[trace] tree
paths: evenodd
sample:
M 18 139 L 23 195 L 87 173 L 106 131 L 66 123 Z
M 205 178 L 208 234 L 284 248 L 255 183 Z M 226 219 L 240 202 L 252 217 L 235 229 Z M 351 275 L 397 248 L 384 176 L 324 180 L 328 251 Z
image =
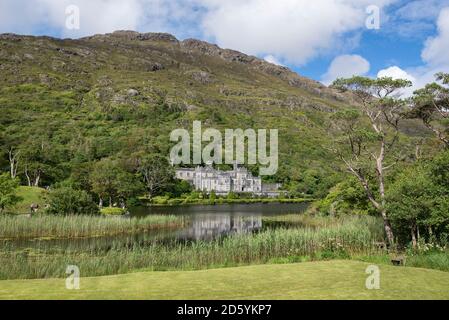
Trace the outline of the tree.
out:
M 173 179 L 174 175 L 173 169 L 166 158 L 158 154 L 141 157 L 138 161 L 138 172 L 142 175 L 145 186 L 150 200 L 156 193 L 166 186 Z
M 12 148 L 10 148 L 8 152 L 8 157 L 10 165 L 10 175 L 12 179 L 15 179 L 17 177 L 17 173 L 19 161 L 20 151 L 16 151 Z
M 17 189 L 19 186 L 17 179 L 11 179 L 9 174 L 5 173 L 0 175 L 0 213 L 2 213 L 6 207 L 12 206 L 19 202 L 22 199 L 16 195 Z
M 144 188 L 142 183 L 135 175 L 125 171 L 119 169 L 115 182 L 115 191 L 121 207 L 124 210 L 126 206 L 127 200 L 143 192 Z
M 38 137 L 31 137 L 25 144 L 21 146 L 21 153 L 23 156 L 23 172 L 26 178 L 28 186 L 39 186 L 43 175 L 52 167 L 48 163 L 47 158 L 49 149 L 46 143 L 44 143 L 43 139 Z
M 405 243 L 411 240 L 413 248 L 417 248 L 417 244 L 420 239 L 420 235 L 426 226 L 426 220 L 431 216 L 431 207 L 433 203 L 434 188 L 427 174 L 421 166 L 417 165 L 407 169 L 399 175 L 391 185 L 388 191 L 388 207 L 391 219 L 396 235 L 401 242 Z
M 98 207 L 93 201 L 92 197 L 86 192 L 82 190 L 77 190 L 70 187 L 59 187 L 51 190 L 48 195 L 48 204 L 49 206 L 47 210 L 48 214 L 63 215 L 94 215 L 99 213 Z
M 126 171 L 120 166 L 118 162 L 110 159 L 103 159 L 95 164 L 89 178 L 93 192 L 99 196 L 99 206 L 102 207 L 105 199 L 107 199 L 111 208 L 113 205 L 114 201 L 118 201 L 124 209 L 126 202 L 129 198 L 138 194 L 143 188 L 142 184 L 136 176 Z
M 333 116 L 333 126 L 343 134 L 344 139 L 335 141 L 342 147 L 333 149 L 346 166 L 349 172 L 357 178 L 365 190 L 368 199 L 382 217 L 387 238 L 390 245 L 394 245 L 394 236 L 387 210 L 387 201 L 385 191 L 385 172 L 394 165 L 399 159 L 396 146 L 399 136 L 399 123 L 405 107 L 404 101 L 396 97 L 398 91 L 412 85 L 410 81 L 404 80 L 394 80 L 390 78 L 373 79 L 357 76 L 349 79 L 339 79 L 334 82 L 333 86 L 345 91 L 350 90 L 355 96 L 360 104 L 361 112 L 357 110 L 346 110 Z M 377 185 L 376 191 L 371 185 L 371 181 L 375 181 Z M 364 125 L 364 121 L 368 121 L 370 129 Z
M 162 191 L 166 194 L 168 193 L 170 196 L 170 198 L 177 198 L 187 194 L 190 194 L 193 190 L 192 185 L 187 181 L 183 180 L 173 179 L 173 181 L 169 182 L 166 187 L 161 190 Z
M 113 203 L 113 199 L 116 195 L 117 178 L 120 170 L 116 162 L 110 159 L 103 159 L 95 164 L 89 178 L 92 188 L 93 192 L 98 195 L 100 209 L 103 205 L 105 199 L 109 201 L 109 206 L 112 207 Z
M 441 82 L 441 84 L 435 82 L 427 85 L 422 89 L 415 91 L 414 95 L 412 99 L 413 105 L 413 109 L 407 114 L 411 118 L 416 118 L 421 119 L 426 127 L 430 129 L 445 146 L 447 148 L 449 148 L 449 88 L 445 86 L 449 85 L 449 74 L 440 73 L 436 75 L 437 80 Z
M 436 239 L 446 244 L 449 234 L 449 152 L 446 151 L 429 160 L 423 160 L 403 170 L 395 177 L 395 181 L 391 184 L 387 194 L 389 200 L 388 205 L 391 220 L 396 233 L 403 243 L 412 242 L 413 247 L 417 246 L 421 239 L 428 242 L 432 242 Z

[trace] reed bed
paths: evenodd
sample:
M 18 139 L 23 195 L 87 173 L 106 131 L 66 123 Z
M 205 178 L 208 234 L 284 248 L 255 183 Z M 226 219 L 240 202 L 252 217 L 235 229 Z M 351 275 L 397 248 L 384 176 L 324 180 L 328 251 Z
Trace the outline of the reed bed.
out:
M 131 218 L 104 216 L 61 216 L 39 215 L 31 217 L 24 216 L 4 215 L 0 215 L 0 239 L 23 239 L 46 238 L 71 238 L 94 237 L 122 234 L 130 234 L 158 228 L 166 227 L 171 225 L 178 226 L 183 223 L 182 218 L 170 215 L 153 215 L 142 218 Z
M 380 254 L 374 243 L 383 238 L 382 226 L 377 219 L 369 217 L 340 219 L 338 223 L 330 222 L 323 227 L 266 230 L 256 234 L 246 234 L 223 238 L 208 242 L 199 241 L 195 242 L 166 244 L 156 242 L 144 245 L 137 243 L 131 246 L 124 246 L 119 243 L 114 244 L 106 250 L 94 250 L 72 253 L 62 251 L 58 252 L 35 251 L 23 250 L 21 252 L 4 250 L 0 255 L 0 279 L 66 277 L 65 271 L 66 265 L 76 265 L 80 268 L 81 276 L 98 276 L 130 272 L 137 269 L 156 270 L 194 270 L 215 267 L 224 267 L 273 262 L 281 258 L 288 258 L 292 261 L 300 261 L 304 257 L 311 259 L 349 258 L 353 255 L 362 255 Z

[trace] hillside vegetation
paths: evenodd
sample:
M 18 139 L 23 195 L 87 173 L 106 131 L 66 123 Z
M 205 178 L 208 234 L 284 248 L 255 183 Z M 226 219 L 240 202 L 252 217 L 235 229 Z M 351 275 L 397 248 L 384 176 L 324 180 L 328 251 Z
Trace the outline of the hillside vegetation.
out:
M 202 120 L 203 127 L 226 128 L 254 128 L 279 129 L 280 170 L 268 180 L 280 182 L 293 193 L 323 196 L 339 179 L 341 164 L 328 149 L 328 120 L 335 111 L 355 103 L 353 97 L 300 76 L 286 68 L 231 50 L 223 49 L 208 43 L 191 39 L 180 41 L 168 34 L 149 33 L 144 34 L 128 31 L 120 31 L 113 33 L 74 40 L 0 34 L 0 169 L 9 170 L 8 150 L 20 151 L 17 174 L 24 185 L 47 186 L 70 178 L 80 188 L 90 191 L 88 176 L 94 164 L 104 158 L 118 160 L 124 169 L 133 172 L 142 154 L 160 154 L 167 157 L 170 149 L 169 134 L 175 128 L 191 128 L 193 120 Z M 405 121 L 403 131 L 409 137 L 420 137 L 427 132 L 417 120 Z M 257 173 L 257 167 L 253 166 L 249 168 Z

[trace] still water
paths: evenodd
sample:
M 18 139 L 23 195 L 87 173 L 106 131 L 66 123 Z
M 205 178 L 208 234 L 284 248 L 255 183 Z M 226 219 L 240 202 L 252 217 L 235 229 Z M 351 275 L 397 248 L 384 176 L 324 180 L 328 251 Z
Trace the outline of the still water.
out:
M 185 217 L 186 225 L 170 235 L 180 240 L 211 240 L 220 236 L 254 232 L 262 229 L 263 225 L 262 216 L 272 216 L 289 214 L 294 213 L 303 213 L 307 207 L 306 203 L 298 204 L 272 204 L 241 204 L 225 205 L 207 206 L 201 205 L 169 207 L 142 207 L 134 209 L 132 214 L 135 216 L 143 216 L 151 214 L 170 214 Z
M 202 205 L 162 207 L 140 207 L 131 209 L 131 217 L 143 217 L 149 215 L 174 215 L 182 217 L 183 225 L 176 229 L 170 228 L 154 230 L 132 235 L 123 235 L 94 238 L 70 239 L 36 240 L 23 240 L 10 242 L 11 249 L 24 249 L 29 248 L 51 250 L 78 251 L 106 249 L 116 246 L 149 245 L 156 242 L 170 243 L 188 241 L 209 241 L 221 237 L 260 231 L 265 227 L 263 220 L 263 216 L 276 216 L 288 214 L 300 214 L 304 212 L 308 205 L 307 203 L 295 204 L 282 204 L 273 203 L 269 204 L 241 204 L 208 206 Z

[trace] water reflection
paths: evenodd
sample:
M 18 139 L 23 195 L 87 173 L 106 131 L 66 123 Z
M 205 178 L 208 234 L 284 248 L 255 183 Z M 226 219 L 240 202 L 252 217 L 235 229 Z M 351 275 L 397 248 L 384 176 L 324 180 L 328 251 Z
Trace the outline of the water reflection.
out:
M 139 217 L 154 214 L 170 214 L 182 216 L 185 224 L 175 229 L 171 228 L 164 228 L 132 235 L 121 235 L 93 238 L 68 239 L 32 240 L 23 240 L 0 242 L 0 246 L 5 250 L 17 250 L 30 248 L 48 251 L 70 252 L 108 250 L 119 247 L 146 246 L 156 243 L 170 244 L 188 241 L 209 241 L 221 237 L 256 232 L 264 227 L 263 217 L 305 212 L 308 204 L 259 204 L 241 205 L 234 205 L 201 206 L 167 207 L 141 207 L 132 209 L 132 216 Z
M 262 227 L 262 215 L 255 216 L 253 215 L 249 216 L 229 215 L 213 215 L 209 214 L 207 215 L 195 215 L 192 221 L 188 227 L 178 233 L 178 238 L 186 240 L 211 240 L 220 237 L 229 235 L 249 233 L 260 230 Z

